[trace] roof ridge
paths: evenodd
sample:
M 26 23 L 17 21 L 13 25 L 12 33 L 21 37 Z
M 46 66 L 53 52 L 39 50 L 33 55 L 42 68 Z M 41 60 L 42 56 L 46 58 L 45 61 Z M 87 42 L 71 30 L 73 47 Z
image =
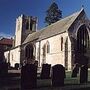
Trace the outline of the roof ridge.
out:
M 53 25 L 58 23 L 61 22 L 61 21 L 73 16 L 73 15 L 78 14 L 77 17 L 84 9 L 85 8 L 81 8 L 80 11 L 75 12 L 70 15 L 67 16 L 61 19 L 54 23 L 52 23 L 52 24 L 41 29 L 40 30 L 40 31 L 52 26 Z
M 28 35 L 23 44 L 24 44 L 31 41 L 36 39 L 40 40 L 53 36 L 61 33 L 64 32 L 70 28 L 70 27 L 77 18 L 82 12 L 84 9 L 81 9 L 81 10 L 72 14 L 71 15 L 64 18 L 48 26 L 41 29 L 40 30 L 29 35 Z

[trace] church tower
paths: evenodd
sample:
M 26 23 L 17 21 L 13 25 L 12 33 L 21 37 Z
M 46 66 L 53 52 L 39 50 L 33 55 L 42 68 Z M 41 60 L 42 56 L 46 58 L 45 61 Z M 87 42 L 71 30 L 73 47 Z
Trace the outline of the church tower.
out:
M 19 16 L 16 20 L 16 25 L 15 38 L 15 47 L 21 45 L 24 41 L 28 35 L 29 34 L 30 34 L 36 31 L 37 29 L 37 17 L 28 16 L 23 15 Z

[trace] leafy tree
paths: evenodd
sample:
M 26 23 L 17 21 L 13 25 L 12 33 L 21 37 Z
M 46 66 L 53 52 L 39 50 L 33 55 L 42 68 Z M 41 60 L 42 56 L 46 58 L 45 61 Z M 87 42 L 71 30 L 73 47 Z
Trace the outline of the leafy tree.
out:
M 47 23 L 47 25 L 49 25 L 56 22 L 56 21 L 60 20 L 61 17 L 62 19 L 62 12 L 58 7 L 58 5 L 54 2 L 53 2 L 46 12 L 45 23 Z

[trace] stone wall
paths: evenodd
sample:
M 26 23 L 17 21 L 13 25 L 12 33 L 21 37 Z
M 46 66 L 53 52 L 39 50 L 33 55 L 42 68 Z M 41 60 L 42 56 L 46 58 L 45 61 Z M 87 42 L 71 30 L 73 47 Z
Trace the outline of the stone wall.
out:
M 14 67 L 15 63 L 20 63 L 20 47 L 16 47 L 18 48 L 15 48 L 9 51 L 7 51 L 4 53 L 5 59 L 8 61 L 6 62 L 10 62 L 11 66 Z
M 68 54 L 68 57 L 67 62 L 68 66 L 68 70 L 71 69 L 71 44 L 70 40 L 68 36 L 68 35 L 67 31 L 66 33 L 63 33 L 52 37 L 48 38 L 36 43 L 36 59 L 39 61 L 40 65 L 40 67 L 43 63 L 47 63 L 52 65 L 52 66 L 56 64 L 63 64 L 61 65 L 65 66 L 65 46 L 66 38 L 68 38 L 68 52 L 67 50 Z M 50 51 L 51 52 L 47 53 L 47 42 L 49 42 L 50 46 Z M 44 53 L 45 53 L 45 57 L 43 57 L 43 46 L 46 45 L 46 49 Z M 61 37 L 63 37 L 63 46 L 62 44 L 63 49 L 61 51 Z M 39 54 L 40 52 L 40 56 L 38 56 Z M 39 48 L 40 45 L 40 50 Z

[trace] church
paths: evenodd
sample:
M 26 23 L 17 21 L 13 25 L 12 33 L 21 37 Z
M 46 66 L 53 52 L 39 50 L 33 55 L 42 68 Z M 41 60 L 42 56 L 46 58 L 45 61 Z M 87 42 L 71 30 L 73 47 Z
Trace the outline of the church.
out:
M 16 21 L 16 28 L 14 40 L 14 46 L 9 50 L 4 53 L 5 58 L 7 62 L 9 62 L 14 68 L 15 63 L 19 63 L 21 66 L 25 60 L 28 63 L 33 63 L 36 61 L 38 61 L 38 67 L 39 67 L 43 66 L 41 65 L 47 63 L 52 65 L 52 66 L 56 64 L 62 64 L 65 68 L 67 70 L 72 70 L 72 68 L 74 64 L 79 62 L 76 57 L 77 57 L 81 54 L 79 53 L 84 53 L 86 56 L 90 58 L 89 56 L 90 52 L 90 22 L 86 15 L 86 14 L 83 8 L 80 11 L 76 12 L 71 15 L 64 18 L 46 27 L 41 29 L 42 30 L 37 30 L 37 25 L 38 25 L 37 21 L 37 17 L 29 16 L 22 15 L 17 18 Z

